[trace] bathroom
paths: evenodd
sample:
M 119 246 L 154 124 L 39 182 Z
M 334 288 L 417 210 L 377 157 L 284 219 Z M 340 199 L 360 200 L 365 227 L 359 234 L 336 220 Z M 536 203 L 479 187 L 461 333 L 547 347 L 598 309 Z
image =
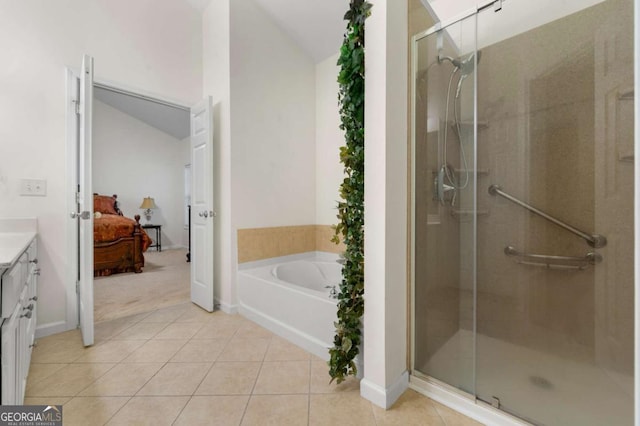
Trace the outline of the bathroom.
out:
M 431 29 L 438 11 L 438 2 L 430 2 L 431 15 L 420 1 L 409 2 L 408 30 L 412 62 L 409 148 L 412 193 L 408 256 L 412 257 L 409 324 L 411 387 L 437 399 L 439 395 L 461 410 L 477 409 L 487 422 L 521 419 L 536 424 L 630 424 L 633 414 L 633 189 L 634 168 L 633 95 L 633 5 L 631 1 L 575 2 L 563 9 L 549 5 L 531 10 L 514 2 L 487 2 L 479 11 L 452 18 Z M 397 165 L 379 187 L 388 188 L 382 209 L 389 216 L 392 200 L 403 195 L 388 189 L 404 185 L 397 176 L 403 148 L 396 145 L 385 152 L 386 160 Z M 403 243 L 401 219 L 386 226 L 387 242 Z M 285 327 L 280 332 L 313 352 L 314 345 L 298 337 L 310 333 Z M 238 277 L 240 312 L 244 298 L 259 290 L 244 291 L 246 276 L 241 263 Z M 368 275 L 385 272 L 375 262 L 376 250 L 369 245 Z M 271 323 L 300 323 L 304 315 L 293 321 L 285 313 Z M 238 230 L 238 250 L 249 233 L 265 231 Z M 263 280 L 274 267 L 256 263 Z M 368 382 L 365 374 L 361 390 L 366 395 Z M 606 396 L 615 402 L 597 405 Z M 365 337 L 371 320 L 365 316 Z
M 583 389 L 597 389 L 582 400 L 613 404 L 620 424 L 632 424 L 634 361 L 634 284 L 633 195 L 634 191 L 633 74 L 633 1 L 590 1 L 553 19 L 539 20 L 517 0 L 506 0 L 462 19 L 460 25 L 426 34 L 435 21 L 421 2 L 380 1 L 372 1 L 375 13 L 367 20 L 367 46 L 366 267 L 367 308 L 364 317 L 364 366 L 360 394 L 380 407 L 390 408 L 408 386 L 490 425 L 524 418 L 534 424 L 550 423 L 544 413 L 609 413 L 596 403 L 588 410 L 567 398 L 583 397 Z M 215 296 L 221 312 L 242 310 L 242 294 L 237 285 L 244 264 L 307 252 L 340 252 L 340 247 L 327 244 L 335 218 L 334 204 L 342 170 L 336 158 L 341 135 L 336 130 L 336 96 L 334 52 L 317 61 L 297 55 L 295 45 L 250 2 L 214 1 L 202 11 L 172 13 L 194 55 L 180 65 L 166 59 L 183 51 L 170 41 L 147 43 L 142 24 L 129 32 L 147 51 L 143 61 L 111 32 L 111 22 L 80 1 L 77 5 L 101 33 L 92 33 L 90 44 L 72 43 L 70 34 L 60 38 L 67 48 L 57 51 L 34 42 L 35 27 L 6 24 L 3 40 L 15 40 L 4 49 L 22 59 L 6 69 L 3 88 L 11 95 L 0 101 L 6 122 L 15 122 L 5 139 L 11 142 L 11 156 L 0 158 L 0 192 L 7 202 L 0 205 L 2 216 L 39 216 L 40 282 L 39 332 L 47 334 L 63 331 L 76 321 L 69 308 L 76 302 L 74 283 L 66 282 L 68 210 L 66 203 L 62 67 L 77 63 L 87 45 L 92 48 L 106 77 L 191 102 L 213 93 L 217 166 L 214 191 L 216 199 Z M 594 248 L 573 233 L 530 212 L 489 188 L 493 187 L 582 231 L 606 236 L 607 246 Z M 47 178 L 48 197 L 19 197 L 13 181 L 25 177 Z M 43 8 L 15 6 L 23 19 L 38 23 L 59 40 Z M 579 258 L 546 268 L 523 263 L 541 263 L 513 253 Z M 607 388 L 577 382 L 581 391 L 573 394 L 561 377 L 590 378 Z M 36 104 L 43 124 L 33 127 L 19 111 Z M 523 348 L 522 365 L 500 358 L 515 346 Z M 517 31 L 492 39 L 482 38 L 505 25 Z M 442 11 L 452 25 L 468 8 Z M 125 29 L 130 19 L 106 7 Z M 70 29 L 82 22 L 56 15 Z M 562 6 L 549 2 L 539 8 L 559 12 Z M 461 2 L 425 1 L 431 7 Z M 590 375 L 569 368 L 586 365 Z M 443 138 L 447 144 L 446 162 L 442 160 Z M 561 367 L 546 360 L 567 359 Z M 601 79 L 603 69 L 610 73 L 612 80 Z M 529 389 L 524 396 L 512 389 Z M 122 67 L 121 56 L 131 61 Z

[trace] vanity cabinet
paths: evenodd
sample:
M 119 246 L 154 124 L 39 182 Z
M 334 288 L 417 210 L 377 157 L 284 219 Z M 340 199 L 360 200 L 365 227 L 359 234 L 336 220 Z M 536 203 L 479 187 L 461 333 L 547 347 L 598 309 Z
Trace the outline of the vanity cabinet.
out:
M 1 310 L 0 315 L 2 320 L 0 345 L 1 357 L 1 382 L 0 397 L 2 405 L 19 405 L 23 404 L 27 378 L 35 336 L 37 304 L 37 280 L 39 273 L 36 242 L 35 237 L 13 264 L 4 271 L 1 276 Z

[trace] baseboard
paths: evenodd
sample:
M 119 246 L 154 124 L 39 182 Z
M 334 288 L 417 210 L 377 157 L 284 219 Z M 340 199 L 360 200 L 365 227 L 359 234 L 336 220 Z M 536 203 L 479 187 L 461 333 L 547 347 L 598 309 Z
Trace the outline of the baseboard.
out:
M 182 245 L 169 245 L 167 246 L 163 245 L 162 247 L 162 251 L 171 250 L 183 249 L 187 249 L 187 247 Z M 151 251 L 153 252 L 155 248 L 152 248 Z
M 76 328 L 74 327 L 68 328 L 66 320 L 57 322 L 39 325 L 36 327 L 35 336 L 36 339 L 63 332 Z
M 406 390 L 409 386 L 409 376 L 408 371 L 405 370 L 391 385 L 386 388 L 383 388 L 365 378 L 360 381 L 360 392 L 361 396 L 378 406 L 385 409 L 389 409 Z
M 223 312 L 227 314 L 237 314 L 238 312 L 238 305 L 234 305 L 222 302 L 218 299 L 214 299 L 214 309 L 218 308 Z

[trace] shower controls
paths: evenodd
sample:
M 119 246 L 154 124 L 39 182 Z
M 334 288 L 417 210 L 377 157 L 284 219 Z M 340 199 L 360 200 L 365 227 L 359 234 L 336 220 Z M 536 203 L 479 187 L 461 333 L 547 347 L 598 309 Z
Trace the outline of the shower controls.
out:
M 437 201 L 443 204 L 448 201 L 452 207 L 455 203 L 457 189 L 453 186 L 445 183 L 445 177 L 446 173 L 445 168 L 449 166 L 443 165 L 439 170 L 434 180 L 434 201 Z

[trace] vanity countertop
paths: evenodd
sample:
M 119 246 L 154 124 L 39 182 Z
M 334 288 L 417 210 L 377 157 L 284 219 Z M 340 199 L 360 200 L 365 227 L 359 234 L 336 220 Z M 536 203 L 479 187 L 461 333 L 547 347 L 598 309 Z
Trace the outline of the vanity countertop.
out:
M 0 232 L 0 270 L 10 267 L 26 249 L 36 236 L 36 232 Z
M 5 269 L 11 266 L 27 248 L 36 236 L 37 228 L 37 224 L 36 219 L 0 219 L 0 270 Z

